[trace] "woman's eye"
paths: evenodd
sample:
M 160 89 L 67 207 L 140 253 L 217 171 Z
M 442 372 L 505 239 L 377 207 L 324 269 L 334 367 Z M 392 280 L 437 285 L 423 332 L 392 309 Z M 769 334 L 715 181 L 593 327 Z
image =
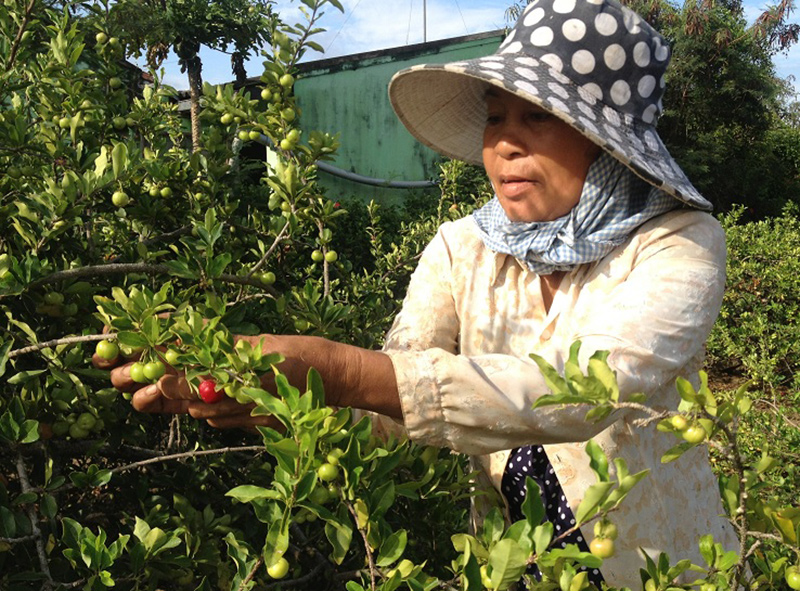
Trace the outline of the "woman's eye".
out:
M 502 116 L 498 115 L 488 114 L 486 120 L 486 124 L 489 125 L 495 125 L 501 122 L 502 120 Z
M 528 120 L 534 122 L 543 122 L 548 120 L 551 118 L 551 114 L 545 111 L 532 111 L 527 114 Z

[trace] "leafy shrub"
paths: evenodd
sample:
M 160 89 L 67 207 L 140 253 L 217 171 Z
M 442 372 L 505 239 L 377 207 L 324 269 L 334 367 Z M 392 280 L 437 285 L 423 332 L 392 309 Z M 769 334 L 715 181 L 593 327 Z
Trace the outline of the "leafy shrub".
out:
M 788 387 L 796 391 L 800 388 L 800 303 L 796 295 L 800 292 L 800 221 L 795 207 L 789 206 L 780 217 L 740 224 L 742 209 L 738 208 L 720 218 L 728 239 L 728 283 L 720 315 L 708 343 L 709 360 L 716 369 L 741 375 L 774 392 Z

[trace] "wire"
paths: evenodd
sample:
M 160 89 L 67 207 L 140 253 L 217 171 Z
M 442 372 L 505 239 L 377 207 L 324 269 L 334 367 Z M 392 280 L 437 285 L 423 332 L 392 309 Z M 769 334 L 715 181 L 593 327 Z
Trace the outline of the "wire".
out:
M 410 0 L 409 14 L 407 30 L 407 34 L 405 43 L 407 46 L 409 42 L 411 25 L 413 6 L 413 0 Z
M 458 1 L 459 0 L 455 0 L 455 3 L 458 11 L 461 17 L 462 23 L 464 24 L 465 32 L 469 35 L 469 31 Z
M 328 44 L 327 51 L 329 51 L 343 29 L 353 14 L 360 4 L 361 0 L 358 0 L 353 8 L 347 16 L 345 20 L 337 31 L 330 43 Z

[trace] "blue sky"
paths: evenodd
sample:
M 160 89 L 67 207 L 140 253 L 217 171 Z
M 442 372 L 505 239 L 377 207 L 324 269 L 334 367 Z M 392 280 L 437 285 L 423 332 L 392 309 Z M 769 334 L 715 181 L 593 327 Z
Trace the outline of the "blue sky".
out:
M 326 49 L 324 55 L 310 50 L 303 59 L 314 60 L 423 42 L 423 30 L 429 41 L 499 29 L 507 25 L 505 12 L 513 0 L 340 0 L 345 10 L 342 14 L 334 7 L 328 6 L 323 17 L 317 25 L 327 30 L 313 39 Z M 214 84 L 228 82 L 232 79 L 229 55 L 205 49 L 202 54 L 204 80 Z M 776 71 L 782 77 L 794 76 L 794 88 L 800 93 L 800 45 L 795 45 L 789 52 L 775 57 Z M 187 89 L 186 76 L 180 73 L 174 53 L 165 61 L 165 82 L 179 89 Z M 298 0 L 277 0 L 277 7 L 284 20 L 289 23 L 302 22 Z M 769 2 L 758 0 L 744 0 L 746 17 L 752 22 Z M 247 63 L 248 76 L 259 76 L 262 71 L 262 57 L 258 56 Z M 425 3 L 427 18 L 423 20 L 423 3 Z

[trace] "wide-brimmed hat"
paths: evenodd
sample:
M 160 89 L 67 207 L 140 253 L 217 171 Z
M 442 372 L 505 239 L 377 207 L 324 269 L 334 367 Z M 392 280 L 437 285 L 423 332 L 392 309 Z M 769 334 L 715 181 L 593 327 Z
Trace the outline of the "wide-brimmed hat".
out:
M 486 120 L 485 94 L 488 85 L 501 88 L 535 104 L 559 117 L 626 165 L 643 179 L 692 207 L 711 211 L 712 206 L 694 187 L 666 149 L 655 128 L 662 106 L 665 72 L 671 55 L 666 40 L 638 15 L 614 0 L 536 0 L 528 5 L 495 54 L 480 58 L 445 64 L 422 64 L 395 73 L 389 87 L 390 101 L 401 121 L 418 140 L 446 156 L 481 165 L 482 138 Z

